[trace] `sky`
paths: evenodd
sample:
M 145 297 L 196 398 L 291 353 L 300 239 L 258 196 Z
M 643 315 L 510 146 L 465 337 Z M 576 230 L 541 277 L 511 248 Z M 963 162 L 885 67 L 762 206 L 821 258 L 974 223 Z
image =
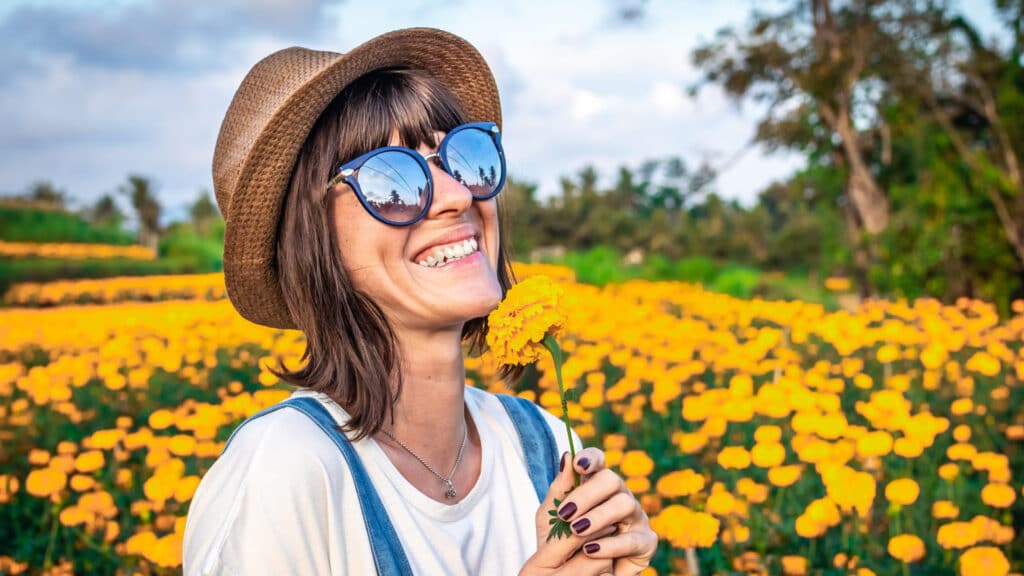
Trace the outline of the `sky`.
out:
M 48 180 L 66 191 L 78 208 L 116 190 L 132 173 L 151 177 L 164 210 L 163 221 L 181 219 L 202 188 L 212 190 L 211 161 L 220 122 L 242 78 L 258 60 L 276 50 L 295 45 L 342 53 L 388 30 L 418 26 L 442 28 L 469 40 L 483 54 L 496 78 L 503 108 L 503 140 L 511 177 L 538 184 L 541 198 L 558 192 L 560 178 L 573 176 L 589 164 L 597 168 L 602 184 L 610 184 L 620 166 L 637 167 L 645 160 L 680 156 L 693 168 L 704 162 L 722 170 L 712 189 L 722 196 L 749 205 L 768 184 L 791 173 L 802 164 L 797 154 L 767 152 L 750 144 L 760 109 L 750 103 L 734 103 L 715 87 L 707 87 L 691 98 L 685 90 L 700 77 L 690 60 L 690 50 L 725 25 L 744 25 L 755 1 L 749 0 L 504 0 L 500 2 L 477 0 L 4 0 L 0 10 L 0 196 L 24 192 L 35 180 Z M 987 0 L 963 0 L 985 28 L 995 28 Z M 621 12 L 643 5 L 642 18 L 622 20 Z

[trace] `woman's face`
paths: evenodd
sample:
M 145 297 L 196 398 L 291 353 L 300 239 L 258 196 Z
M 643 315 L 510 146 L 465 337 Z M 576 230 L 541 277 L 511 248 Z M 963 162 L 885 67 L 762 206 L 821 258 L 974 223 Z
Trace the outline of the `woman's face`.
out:
M 441 330 L 461 327 L 466 321 L 488 314 L 500 302 L 502 291 L 496 275 L 499 244 L 499 230 L 496 198 L 483 201 L 473 199 L 469 190 L 445 172 L 435 158 L 428 161 L 434 186 L 432 203 L 425 217 L 411 226 L 397 227 L 382 223 L 368 213 L 349 186 L 337 186 L 332 198 L 332 216 L 344 264 L 355 287 L 379 305 L 395 329 Z M 425 266 L 419 263 L 440 250 L 457 245 L 464 249 L 475 244 L 476 248 L 468 255 L 440 266 Z M 436 151 L 436 146 L 425 143 L 416 148 L 424 156 Z M 394 129 L 389 145 L 403 145 Z M 437 144 L 446 133 L 436 132 Z

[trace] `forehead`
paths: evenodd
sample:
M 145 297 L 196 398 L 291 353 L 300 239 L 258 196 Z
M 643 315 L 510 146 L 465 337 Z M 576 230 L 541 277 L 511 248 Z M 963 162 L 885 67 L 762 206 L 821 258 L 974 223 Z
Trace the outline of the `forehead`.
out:
M 392 126 L 387 146 L 402 146 L 406 144 L 402 140 L 400 131 L 397 126 Z M 419 146 L 425 146 L 429 148 L 439 145 L 446 132 L 437 129 L 433 130 L 434 142 L 432 143 L 423 143 Z

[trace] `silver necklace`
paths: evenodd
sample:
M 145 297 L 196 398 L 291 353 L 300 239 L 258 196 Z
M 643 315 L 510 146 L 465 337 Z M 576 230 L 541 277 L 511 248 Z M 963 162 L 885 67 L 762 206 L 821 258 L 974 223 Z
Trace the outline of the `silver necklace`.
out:
M 401 446 L 418 460 L 432 473 L 443 482 L 445 483 L 446 487 L 445 495 L 446 499 L 453 499 L 458 497 L 452 481 L 456 470 L 462 458 L 468 435 L 468 425 L 464 431 L 464 436 L 454 465 L 447 478 L 437 472 L 425 461 L 402 442 L 394 436 L 387 430 L 381 429 L 386 435 Z

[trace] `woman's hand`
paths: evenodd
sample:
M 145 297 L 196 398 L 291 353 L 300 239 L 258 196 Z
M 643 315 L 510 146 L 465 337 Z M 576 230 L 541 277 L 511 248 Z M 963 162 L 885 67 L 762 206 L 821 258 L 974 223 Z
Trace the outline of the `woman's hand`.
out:
M 563 455 L 563 464 L 536 516 L 538 549 L 523 568 L 519 576 L 584 574 L 634 576 L 648 566 L 656 550 L 658 539 L 639 503 L 619 476 L 605 467 L 604 453 L 600 450 L 592 447 L 578 452 L 572 466 L 581 476 L 581 485 L 563 499 L 563 495 L 573 486 L 572 475 L 564 464 L 568 455 Z M 573 526 L 572 537 L 546 539 L 550 529 L 548 510 L 553 509 L 555 497 L 561 500 L 559 514 Z

